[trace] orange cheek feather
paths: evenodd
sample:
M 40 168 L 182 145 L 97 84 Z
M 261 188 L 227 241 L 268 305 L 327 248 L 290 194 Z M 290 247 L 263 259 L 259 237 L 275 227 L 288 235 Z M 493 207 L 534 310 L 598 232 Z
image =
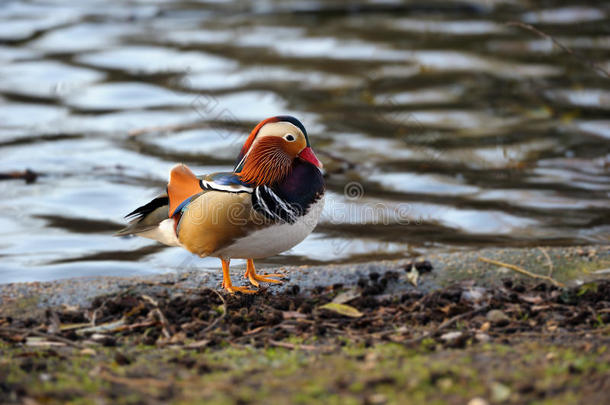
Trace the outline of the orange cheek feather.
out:
M 283 179 L 290 171 L 292 162 L 292 158 L 285 149 L 285 142 L 282 138 L 270 136 L 260 139 L 253 148 L 245 162 L 244 166 L 240 174 L 241 179 L 245 182 L 252 185 L 270 185 Z

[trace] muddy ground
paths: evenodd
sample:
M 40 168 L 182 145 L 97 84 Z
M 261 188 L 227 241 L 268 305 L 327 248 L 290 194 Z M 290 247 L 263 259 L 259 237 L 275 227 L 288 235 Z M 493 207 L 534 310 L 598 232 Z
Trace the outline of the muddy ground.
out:
M 486 277 L 467 278 L 456 267 L 452 278 L 437 273 L 451 261 L 426 260 L 396 262 L 356 272 L 342 282 L 325 283 L 320 277 L 313 288 L 288 280 L 281 289 L 264 289 L 257 295 L 229 295 L 207 286 L 194 286 L 177 279 L 134 280 L 107 294 L 95 295 L 75 306 L 67 296 L 62 305 L 49 306 L 42 297 L 36 304 L 21 295 L 34 285 L 3 286 L 3 303 L 0 318 L 0 403 L 322 403 L 382 404 L 387 403 L 603 403 L 610 388 L 610 282 L 607 278 L 607 251 L 581 250 L 570 256 L 563 250 L 549 249 L 542 255 L 550 261 L 529 262 L 532 275 L 523 275 L 505 266 L 492 269 L 493 283 Z M 508 260 L 508 256 L 486 252 L 486 257 Z M 565 263 L 558 259 L 560 255 L 573 258 Z

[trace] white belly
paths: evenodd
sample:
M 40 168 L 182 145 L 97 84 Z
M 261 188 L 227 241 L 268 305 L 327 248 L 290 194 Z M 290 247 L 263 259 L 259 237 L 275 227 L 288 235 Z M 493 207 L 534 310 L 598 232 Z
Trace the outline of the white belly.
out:
M 224 248 L 213 254 L 213 256 L 229 259 L 230 258 L 262 258 L 276 255 L 293 247 L 305 239 L 312 231 L 316 226 L 324 206 L 324 196 L 314 203 L 310 208 L 306 215 L 293 224 L 280 224 L 256 231 L 236 241 L 231 245 Z

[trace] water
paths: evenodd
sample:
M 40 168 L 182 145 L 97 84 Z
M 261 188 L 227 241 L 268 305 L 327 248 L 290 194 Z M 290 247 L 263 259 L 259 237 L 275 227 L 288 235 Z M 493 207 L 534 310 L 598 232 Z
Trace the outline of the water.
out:
M 261 265 L 336 263 L 415 256 L 431 252 L 495 246 L 528 246 L 608 243 L 610 232 L 610 80 L 599 69 L 610 70 L 610 8 L 603 2 L 545 2 L 543 8 L 524 1 L 407 2 L 389 1 L 253 1 L 5 1 L 0 6 L 0 172 L 30 169 L 42 174 L 32 185 L 20 180 L 0 181 L 0 283 L 55 279 L 74 276 L 150 274 L 195 268 L 218 272 L 218 259 L 196 259 L 188 252 L 139 238 L 121 239 L 110 236 L 124 224 L 123 215 L 162 191 L 170 166 L 182 161 L 201 173 L 230 169 L 244 136 L 260 119 L 279 114 L 294 114 L 304 122 L 328 175 L 328 203 L 318 229 L 300 245 L 281 255 L 261 261 Z M 508 20 L 533 24 L 578 53 L 572 56 L 532 32 L 505 24 Z

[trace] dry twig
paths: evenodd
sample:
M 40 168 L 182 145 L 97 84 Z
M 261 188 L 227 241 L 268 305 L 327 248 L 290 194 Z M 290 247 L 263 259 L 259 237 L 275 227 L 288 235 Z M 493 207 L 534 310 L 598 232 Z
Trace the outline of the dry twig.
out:
M 60 342 L 70 346 L 75 347 L 81 349 L 85 347 L 73 341 L 63 337 L 56 335 L 34 330 L 23 328 L 10 327 L 6 326 L 2 326 L 0 329 L 0 333 L 4 332 L 22 334 L 26 336 L 31 335 L 48 339 L 48 340 Z
M 222 296 L 219 292 L 214 289 L 208 288 L 207 288 L 202 291 L 208 290 L 213 292 L 218 296 L 222 303 L 223 307 L 223 311 L 222 315 L 215 320 L 208 326 L 201 331 L 199 332 L 202 333 L 206 333 L 211 330 L 215 328 L 226 316 L 227 312 L 227 307 L 225 299 Z
M 506 25 L 519 27 L 534 33 L 542 38 L 550 40 L 556 46 L 568 54 L 577 57 L 580 62 L 585 64 L 593 70 L 598 72 L 604 75 L 608 78 L 610 77 L 610 73 L 603 67 L 598 63 L 590 60 L 580 53 L 575 51 L 567 46 L 560 42 L 550 35 L 538 29 L 531 25 L 521 22 L 515 21 L 511 21 L 506 23 Z
M 536 274 L 529 271 L 521 267 L 515 265 L 502 262 L 490 259 L 483 257 L 479 257 L 478 260 L 484 262 L 496 265 L 496 266 L 503 267 L 510 269 L 524 275 L 532 278 L 539 279 L 551 282 L 553 284 L 558 287 L 565 287 L 565 284 L 558 281 L 549 276 Z
M 554 270 L 553 263 L 546 249 L 539 247 L 539 249 L 543 254 L 547 260 L 547 264 L 549 268 L 549 270 L 547 274 L 548 277 L 551 277 Z
M 440 331 L 445 329 L 451 326 L 460 320 L 470 317 L 487 310 L 490 307 L 486 305 L 485 306 L 457 315 L 443 322 L 438 327 L 431 331 L 429 331 L 418 337 L 407 340 L 402 342 L 404 344 L 409 344 L 418 343 L 427 338 L 434 335 Z
M 309 351 L 316 351 L 320 350 L 322 351 L 326 351 L 329 349 L 327 348 L 310 345 L 296 344 L 281 341 L 269 340 L 268 342 L 272 345 L 278 347 L 280 347 L 293 350 L 296 349 L 304 350 Z
M 117 376 L 109 372 L 107 369 L 102 368 L 97 372 L 97 376 L 107 381 L 114 383 L 123 385 L 146 392 L 156 389 L 165 389 L 171 386 L 174 382 L 171 380 L 161 380 L 153 378 L 129 378 Z

